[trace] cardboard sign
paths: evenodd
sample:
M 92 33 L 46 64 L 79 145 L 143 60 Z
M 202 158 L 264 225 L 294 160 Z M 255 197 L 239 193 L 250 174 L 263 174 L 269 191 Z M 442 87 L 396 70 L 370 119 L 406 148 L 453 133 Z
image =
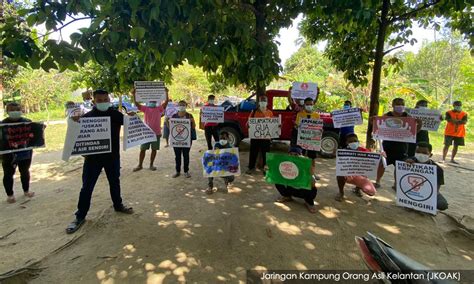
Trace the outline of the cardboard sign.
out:
M 132 116 L 124 115 L 124 126 L 123 143 L 123 147 L 124 151 L 130 148 L 147 143 L 152 142 L 157 142 L 157 136 L 152 129 L 145 124 L 138 116 Z
M 21 122 L 19 123 L 4 123 L 0 124 L 0 154 L 4 154 L 23 151 L 30 150 L 34 148 L 45 147 L 44 130 L 44 124 L 41 122 Z
M 271 153 L 267 153 L 266 159 L 269 169 L 266 173 L 265 179 L 268 183 L 275 184 L 280 184 L 290 186 L 296 189 L 302 189 L 311 190 L 312 177 L 311 170 L 311 165 L 312 163 L 311 159 L 304 157 L 292 156 L 284 154 Z
M 375 122 L 373 126 L 373 135 L 374 139 L 382 140 L 387 141 L 393 141 L 409 143 L 416 143 L 416 138 L 417 128 L 416 119 L 412 117 L 398 117 L 380 116 L 375 118 Z
M 248 122 L 249 124 L 249 139 L 266 139 L 279 138 L 281 133 L 281 117 L 274 117 L 270 118 L 249 118 Z
M 426 109 L 415 108 L 411 109 L 406 110 L 409 115 L 418 119 L 422 119 L 422 130 L 435 131 L 437 131 L 441 122 L 441 113 L 439 110 L 433 109 Z
M 309 97 L 310 98 L 314 100 L 316 100 L 318 95 L 317 86 L 318 88 L 317 83 L 297 82 L 293 82 L 292 87 L 291 93 L 291 97 L 294 99 L 301 99 L 303 100 Z
M 236 176 L 240 175 L 240 169 L 239 152 L 238 148 L 230 148 L 224 149 L 209 150 L 205 152 L 202 159 L 203 171 L 203 177 L 215 177 Z
M 170 118 L 170 131 L 169 142 L 172 147 L 178 147 L 191 148 L 191 120 L 184 118 L 185 119 L 177 118 Z
M 363 119 L 359 108 L 350 108 L 352 109 L 347 109 L 335 111 L 332 112 L 332 116 L 333 120 L 334 128 L 339 128 L 349 126 L 359 125 L 363 123 Z
M 160 81 L 159 82 L 153 81 L 134 81 L 135 90 L 135 94 L 137 102 L 147 103 L 152 101 L 157 103 L 159 105 L 165 100 L 166 94 L 164 83 Z
M 323 121 L 319 119 L 302 119 L 298 129 L 297 144 L 299 146 L 306 150 L 315 151 L 320 151 L 321 147 L 321 142 L 323 131 Z
M 68 117 L 79 117 L 90 111 L 93 108 L 88 108 L 82 103 L 74 103 L 74 105 L 68 105 L 66 110 L 67 116 Z
M 208 106 L 203 106 L 201 110 L 201 122 L 204 123 L 223 123 L 224 121 L 224 107 Z
M 381 155 L 376 153 L 347 150 L 341 149 L 337 150 L 336 169 L 336 176 L 364 176 L 370 178 L 376 178 L 377 174 L 377 170 L 381 159 Z
M 112 151 L 111 138 L 111 126 L 110 117 L 82 117 L 79 122 L 72 121 L 72 119 L 68 119 L 68 127 L 65 144 L 63 150 L 63 160 L 68 161 L 70 156 L 83 155 L 91 155 L 109 153 Z
M 420 164 L 416 163 L 411 165 L 407 163 L 399 161 L 396 161 L 396 175 L 397 205 L 436 215 L 437 211 L 437 193 L 438 189 L 437 180 L 437 172 L 436 165 Z

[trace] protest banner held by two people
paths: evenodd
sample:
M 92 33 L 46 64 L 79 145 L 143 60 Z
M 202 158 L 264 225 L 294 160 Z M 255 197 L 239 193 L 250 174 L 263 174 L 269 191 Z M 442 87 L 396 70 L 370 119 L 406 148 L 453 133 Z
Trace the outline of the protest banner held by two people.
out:
M 313 101 L 317 101 L 318 93 L 318 87 L 317 83 L 305 82 L 293 82 L 291 92 L 291 96 L 294 100 L 295 99 L 303 100 L 307 98 L 311 98 Z
M 45 145 L 44 131 L 45 125 L 41 122 L 20 122 L 18 123 L 12 123 L 0 124 L 0 154 L 5 154 L 12 153 L 29 150 L 36 148 L 44 147 Z

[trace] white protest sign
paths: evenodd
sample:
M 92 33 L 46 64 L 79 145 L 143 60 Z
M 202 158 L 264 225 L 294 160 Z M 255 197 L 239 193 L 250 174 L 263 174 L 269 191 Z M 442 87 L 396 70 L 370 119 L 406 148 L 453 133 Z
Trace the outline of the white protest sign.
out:
M 248 122 L 249 124 L 249 139 L 266 139 L 279 138 L 281 133 L 281 117 L 274 117 L 270 118 L 249 118 Z
M 68 129 L 63 152 L 63 160 L 67 161 L 72 154 L 72 156 L 79 155 L 92 155 L 96 154 L 109 153 L 112 151 L 111 140 L 111 126 L 110 117 L 81 117 L 79 123 L 70 120 L 68 122 Z
M 376 153 L 356 151 L 350 150 L 339 149 L 337 152 L 336 167 L 336 176 L 364 176 L 370 178 L 376 178 L 377 174 L 377 170 L 381 159 L 381 155 Z
M 123 146 L 123 150 L 125 151 L 130 148 L 147 143 L 152 142 L 157 142 L 157 137 L 153 130 L 144 123 L 142 121 L 138 116 L 132 116 L 124 115 L 124 123 Z
M 407 113 L 411 116 L 422 120 L 422 130 L 435 131 L 437 131 L 441 122 L 441 113 L 439 110 L 433 109 L 426 109 L 414 108 L 412 109 L 407 109 Z
M 302 119 L 299 126 L 298 130 L 297 141 L 297 145 L 301 147 L 306 150 L 315 151 L 320 151 L 321 146 L 321 142 L 323 131 L 323 121 L 319 119 Z
M 361 112 L 359 108 L 350 108 L 352 109 L 348 109 L 333 111 L 332 114 L 333 123 L 335 128 L 339 128 L 349 126 L 359 125 L 363 123 Z
M 411 165 L 407 163 L 399 161 L 396 161 L 396 173 L 397 205 L 436 215 L 437 211 L 437 193 L 438 189 L 437 180 L 437 170 L 436 165 L 420 164 L 416 163 Z
M 75 104 L 68 105 L 66 110 L 67 114 L 67 117 L 79 117 L 88 112 L 92 109 L 88 108 L 87 108 L 81 103 L 73 103 Z
M 203 106 L 201 110 L 201 122 L 204 123 L 223 123 L 224 121 L 224 107 L 208 106 Z
M 191 120 L 185 118 L 183 119 L 179 118 L 170 118 L 170 131 L 169 142 L 172 147 L 178 147 L 191 148 Z
M 295 99 L 303 99 L 303 100 L 309 97 L 315 101 L 318 95 L 317 87 L 318 89 L 317 83 L 297 82 L 293 82 L 292 87 L 291 93 L 291 97 Z
M 163 82 L 159 81 L 160 82 L 152 81 L 135 81 L 134 83 L 136 100 L 139 102 L 147 103 L 152 101 L 157 103 L 159 106 L 166 97 L 166 92 L 165 87 Z

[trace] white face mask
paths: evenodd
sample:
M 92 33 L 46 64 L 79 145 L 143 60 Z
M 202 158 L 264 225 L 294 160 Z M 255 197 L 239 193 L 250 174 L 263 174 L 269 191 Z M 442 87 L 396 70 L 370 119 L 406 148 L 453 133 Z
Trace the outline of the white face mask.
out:
M 415 153 L 415 158 L 419 161 L 417 162 L 424 163 L 428 162 L 430 158 L 429 155 L 424 154 L 420 153 Z
M 186 106 L 178 106 L 178 110 L 181 112 L 185 112 L 186 110 Z
M 21 118 L 22 114 L 22 111 L 10 111 L 9 110 L 8 115 L 11 119 L 17 119 Z
M 214 100 L 209 100 L 208 103 L 212 105 L 214 104 Z
M 357 150 L 359 146 L 359 142 L 353 142 L 348 144 L 348 148 L 353 150 Z
M 223 146 L 227 145 L 228 141 L 224 139 L 222 139 L 218 142 Z
M 269 104 L 265 101 L 261 101 L 260 103 L 259 101 L 259 105 L 261 109 L 266 109 L 267 108 L 267 104 Z
M 313 110 L 313 106 L 311 105 L 305 105 L 305 110 L 308 112 L 312 112 Z

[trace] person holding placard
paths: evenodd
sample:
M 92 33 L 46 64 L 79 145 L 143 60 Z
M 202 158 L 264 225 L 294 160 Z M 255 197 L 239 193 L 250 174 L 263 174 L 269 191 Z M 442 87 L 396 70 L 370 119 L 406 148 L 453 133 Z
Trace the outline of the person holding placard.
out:
M 124 206 L 121 198 L 120 175 L 120 129 L 123 124 L 124 116 L 121 112 L 113 109 L 110 102 L 110 97 L 107 91 L 101 90 L 96 90 L 93 92 L 94 106 L 92 110 L 81 117 L 110 117 L 111 125 L 111 140 L 112 148 L 110 153 L 90 155 L 85 156 L 84 160 L 82 178 L 82 186 L 79 197 L 75 220 L 67 226 L 66 231 L 69 234 L 76 232 L 82 226 L 85 221 L 86 216 L 90 208 L 92 194 L 98 179 L 104 168 L 109 184 L 110 193 L 114 209 L 117 212 L 128 214 L 133 214 L 133 208 Z M 80 117 L 75 117 L 74 120 L 79 121 Z
M 208 150 L 212 150 L 213 149 L 212 144 L 212 137 L 216 143 L 219 139 L 219 136 L 217 132 L 217 128 L 218 124 L 213 122 L 207 122 L 203 124 L 204 128 L 205 136 L 207 142 Z M 213 95 L 209 95 L 208 97 L 208 101 L 204 106 L 208 107 L 212 107 L 216 106 L 215 103 L 215 96 Z
M 214 150 L 221 149 L 225 149 L 232 148 L 230 144 L 228 143 L 229 139 L 229 133 L 225 131 L 223 131 L 219 133 L 219 141 L 215 143 L 214 148 Z M 207 194 L 211 194 L 215 192 L 214 185 L 214 178 L 209 176 L 208 181 L 208 187 L 206 191 Z M 235 178 L 234 176 L 224 176 L 226 177 L 222 177 L 226 186 L 227 191 L 228 190 L 230 189 Z
M 454 144 L 451 157 L 451 163 L 458 164 L 458 162 L 454 160 L 458 150 L 458 146 L 465 146 L 465 140 L 464 142 L 466 132 L 465 125 L 467 124 L 468 116 L 466 112 L 462 111 L 462 103 L 459 101 L 455 101 L 453 104 L 453 110 L 446 112 L 446 118 L 447 122 L 445 130 L 445 135 L 443 153 L 443 161 L 444 163 L 450 146 Z
M 410 157 L 405 160 L 406 163 L 411 164 L 416 163 L 427 164 L 436 166 L 437 186 L 438 186 L 437 193 L 437 209 L 441 211 L 448 209 L 448 202 L 440 192 L 441 185 L 444 185 L 444 172 L 442 168 L 431 159 L 432 155 L 432 145 L 426 142 L 421 142 L 417 144 L 416 151 L 413 157 Z
M 25 196 L 30 198 L 34 196 L 35 193 L 29 190 L 30 184 L 30 169 L 33 151 L 31 150 L 25 150 L 27 151 L 22 151 L 0 155 L 2 162 L 2 166 L 4 174 L 3 179 L 3 183 L 7 197 L 7 203 L 16 203 L 13 189 L 14 183 L 14 175 L 18 167 L 20 174 L 20 178 L 23 190 Z M 32 122 L 29 119 L 22 117 L 21 105 L 17 103 L 7 103 L 6 110 L 8 117 L 1 121 L 2 124 L 7 124 L 27 122 Z
M 317 190 L 316 185 L 313 179 L 311 181 L 311 190 L 303 189 L 299 189 L 289 186 L 281 184 L 275 184 L 275 186 L 279 193 L 280 193 L 281 197 L 276 200 L 276 202 L 281 203 L 285 203 L 293 201 L 293 197 L 302 198 L 306 202 L 304 203 L 306 207 L 310 213 L 316 213 L 316 208 L 314 202 L 315 197 L 316 198 L 317 194 Z M 302 156 L 302 149 L 297 146 L 292 146 L 289 150 L 289 155 L 296 156 Z M 312 168 L 312 175 L 314 175 L 314 172 Z
M 289 110 L 291 110 L 297 113 L 300 111 L 304 110 L 304 100 L 302 99 L 293 99 L 292 96 L 292 87 L 289 87 L 288 98 L 289 107 L 288 105 Z
M 339 137 L 339 146 L 342 150 L 343 149 L 347 147 L 346 137 L 348 134 L 355 133 L 354 128 L 354 126 L 346 126 L 340 128 Z M 343 108 L 344 110 L 351 109 L 352 107 L 352 102 L 348 100 L 347 99 L 344 103 Z
M 184 171 L 184 176 L 189 179 L 191 176 L 189 172 L 189 156 L 191 147 L 173 147 L 175 155 L 175 165 L 176 173 L 171 178 L 176 178 L 180 176 L 181 170 L 182 158 L 184 161 L 183 167 Z M 196 132 L 195 128 L 196 126 L 195 121 L 192 115 L 186 111 L 187 104 L 184 100 L 180 100 L 178 104 L 178 112 L 171 117 L 174 118 L 183 118 L 191 120 L 191 139 L 192 140 L 196 140 Z M 191 141 L 191 145 L 192 145 L 192 141 Z
M 361 191 L 370 196 L 374 196 L 376 193 L 376 189 L 373 183 L 365 176 L 337 176 L 337 180 L 339 191 L 338 196 L 336 196 L 335 200 L 341 202 L 344 198 L 344 187 L 346 183 L 351 184 L 356 186 L 353 191 L 357 196 L 362 197 Z M 350 150 L 364 152 L 370 152 L 368 149 L 361 147 L 359 142 L 358 137 L 355 133 L 350 133 L 345 138 L 347 144 L 346 148 Z M 379 167 L 380 172 L 380 167 L 384 167 L 380 162 Z
M 270 151 L 271 139 L 250 139 L 250 149 L 248 169 L 245 173 L 250 175 L 254 173 L 259 152 L 262 157 L 264 167 L 266 164 L 266 153 Z M 267 96 L 260 96 L 258 99 L 258 105 L 259 105 L 258 109 L 251 112 L 249 118 L 269 118 L 273 117 L 272 111 L 267 109 L 268 101 Z
M 169 137 L 170 133 L 169 124 L 169 120 L 177 111 L 177 104 L 173 102 L 170 98 L 167 106 L 165 110 L 165 119 L 163 125 L 163 138 L 165 139 L 166 145 L 165 143 L 165 148 L 169 147 Z
M 416 148 L 418 143 L 422 142 L 426 142 L 428 143 L 430 142 L 429 138 L 429 134 L 428 130 L 420 130 L 417 132 L 416 139 L 416 143 L 409 143 L 408 148 L 408 156 L 410 157 L 414 156 Z M 428 107 L 428 101 L 426 100 L 420 100 L 415 104 L 415 109 L 427 109 Z
M 297 138 L 300 124 L 301 124 L 302 119 L 319 119 L 320 117 L 319 113 L 314 111 L 314 100 L 308 97 L 304 101 L 304 109 L 298 113 L 296 117 L 294 129 L 292 131 L 292 143 L 291 141 L 292 146 L 296 146 L 297 142 Z M 303 150 L 303 154 L 309 158 L 313 160 L 312 161 L 313 169 L 315 166 L 315 160 L 317 156 L 317 151 Z
M 156 135 L 157 139 L 155 142 L 151 142 L 140 145 L 139 163 L 137 167 L 133 169 L 133 172 L 140 171 L 143 167 L 143 163 L 145 156 L 147 150 L 151 148 L 150 164 L 149 169 L 155 172 L 157 168 L 154 166 L 154 162 L 157 152 L 160 148 L 161 130 L 161 118 L 164 113 L 169 101 L 168 88 L 165 88 L 165 100 L 158 107 L 156 101 L 152 101 L 148 102 L 145 106 L 138 102 L 137 102 L 134 89 L 133 94 L 133 98 L 134 102 L 138 109 L 144 113 L 144 122 L 153 130 Z

